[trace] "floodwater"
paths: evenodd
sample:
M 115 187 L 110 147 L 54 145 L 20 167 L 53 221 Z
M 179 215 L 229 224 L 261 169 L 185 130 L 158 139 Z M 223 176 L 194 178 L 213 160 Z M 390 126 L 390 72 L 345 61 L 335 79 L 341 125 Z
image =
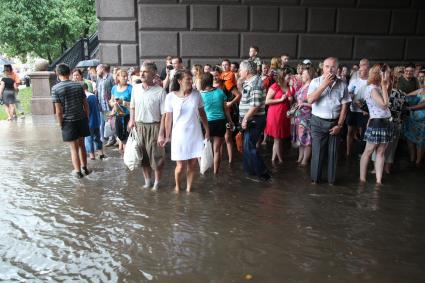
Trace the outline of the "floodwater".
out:
M 380 189 L 374 188 L 372 175 L 366 187 L 359 187 L 357 161 L 342 161 L 338 169 L 339 177 L 337 186 L 311 185 L 306 170 L 295 167 L 295 150 L 287 154 L 285 164 L 273 169 L 273 182 L 264 184 L 244 178 L 239 159 L 231 169 L 224 163 L 221 176 L 214 178 L 209 171 L 205 177 L 197 176 L 192 193 L 173 193 L 173 164 L 169 161 L 165 170 L 163 186 L 156 193 L 142 188 L 143 178 L 140 169 L 133 172 L 126 170 L 116 150 L 107 149 L 108 160 L 88 162 L 94 173 L 81 180 L 70 178 L 71 164 L 67 146 L 62 143 L 59 129 L 51 117 L 34 117 L 15 122 L 0 122 L 0 281 L 9 282 L 288 282 L 421 282 L 425 276 L 425 203 L 424 172 L 405 168 L 383 180 L 387 183 Z

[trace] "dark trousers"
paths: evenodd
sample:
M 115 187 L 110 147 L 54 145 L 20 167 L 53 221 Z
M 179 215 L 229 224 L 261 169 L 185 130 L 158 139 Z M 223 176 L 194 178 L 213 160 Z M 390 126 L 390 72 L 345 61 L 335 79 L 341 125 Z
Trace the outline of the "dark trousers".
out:
M 329 130 L 337 124 L 337 120 L 333 121 L 327 121 L 313 115 L 311 119 L 312 150 L 311 169 L 311 180 L 314 182 L 320 182 L 321 177 L 322 173 L 322 167 L 326 157 L 327 157 L 328 168 L 327 173 L 328 178 L 328 182 L 332 184 L 335 182 L 337 161 L 337 147 L 339 136 L 334 136 L 329 134 Z
M 246 174 L 260 176 L 267 173 L 267 169 L 263 160 L 259 152 L 256 147 L 257 142 L 260 138 L 261 134 L 264 130 L 266 121 L 264 114 L 263 116 L 255 116 L 248 124 L 247 128 L 244 132 L 243 153 L 243 160 L 244 170 Z

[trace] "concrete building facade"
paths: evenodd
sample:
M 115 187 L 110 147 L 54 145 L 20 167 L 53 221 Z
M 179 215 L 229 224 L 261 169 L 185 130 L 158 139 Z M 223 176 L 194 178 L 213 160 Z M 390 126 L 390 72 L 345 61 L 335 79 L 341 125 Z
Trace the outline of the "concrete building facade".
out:
M 118 66 L 134 66 L 146 59 L 152 59 L 159 63 L 163 63 L 165 55 L 182 56 L 186 65 L 198 63 L 218 63 L 219 59 L 226 58 L 239 61 L 248 56 L 249 46 L 254 45 L 260 47 L 260 58 L 268 59 L 286 52 L 296 61 L 306 58 L 317 61 L 331 55 L 336 56 L 343 62 L 356 62 L 361 58 L 366 57 L 376 61 L 385 61 L 393 64 L 410 61 L 425 64 L 425 0 L 224 0 L 220 1 L 206 0 L 96 0 L 99 22 L 100 58 L 102 62 Z

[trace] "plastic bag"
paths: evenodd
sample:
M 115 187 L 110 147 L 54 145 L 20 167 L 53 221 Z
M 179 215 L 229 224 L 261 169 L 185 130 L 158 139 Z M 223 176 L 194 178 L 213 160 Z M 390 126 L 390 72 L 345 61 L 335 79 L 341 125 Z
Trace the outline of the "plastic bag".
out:
M 107 138 L 108 138 L 114 135 L 114 133 L 112 127 L 111 120 L 107 120 L 105 123 L 104 132 L 104 137 Z
M 213 165 L 213 156 L 212 145 L 210 141 L 209 140 L 205 140 L 204 143 L 204 148 L 201 156 L 200 165 L 200 173 L 203 174 L 207 171 L 207 169 L 212 167 Z
M 129 168 L 130 171 L 132 171 L 139 166 L 143 156 L 140 151 L 139 145 L 139 141 L 137 133 L 135 129 L 133 128 L 130 133 L 128 138 L 127 141 L 124 153 L 124 157 L 123 157 L 125 165 Z
M 236 142 L 236 146 L 239 153 L 243 153 L 243 134 L 242 132 L 238 132 L 235 138 Z

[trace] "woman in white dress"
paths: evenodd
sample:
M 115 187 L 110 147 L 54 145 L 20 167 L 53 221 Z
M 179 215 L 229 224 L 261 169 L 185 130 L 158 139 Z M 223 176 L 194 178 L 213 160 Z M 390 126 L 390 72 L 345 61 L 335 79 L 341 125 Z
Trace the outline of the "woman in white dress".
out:
M 165 101 L 165 122 L 166 138 L 162 146 L 164 146 L 170 139 L 172 132 L 171 145 L 171 160 L 176 161 L 175 176 L 175 180 L 176 184 L 175 189 L 178 193 L 180 189 L 180 183 L 185 167 L 187 167 L 187 185 L 186 190 L 190 193 L 196 169 L 197 159 L 201 156 L 203 149 L 203 138 L 200 120 L 205 128 L 205 139 L 209 139 L 209 130 L 208 123 L 202 99 L 198 91 L 192 88 L 193 83 L 191 71 L 179 71 L 174 75 L 173 84 L 177 88 L 168 94 Z

